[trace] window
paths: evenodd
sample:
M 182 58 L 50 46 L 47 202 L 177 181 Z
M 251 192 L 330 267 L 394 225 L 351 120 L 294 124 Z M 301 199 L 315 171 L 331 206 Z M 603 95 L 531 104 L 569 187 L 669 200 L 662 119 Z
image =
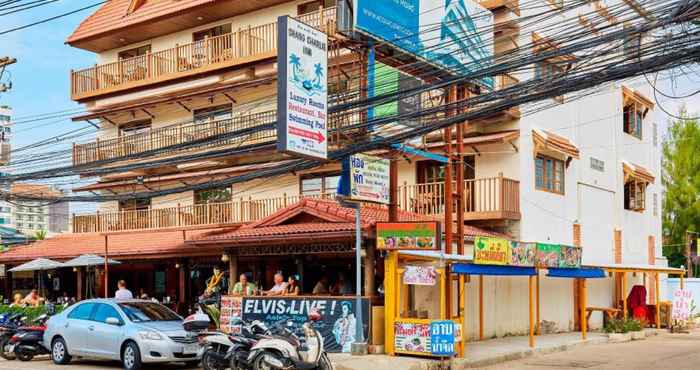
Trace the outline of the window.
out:
M 180 321 L 181 319 L 179 316 L 166 307 L 156 303 L 146 302 L 127 302 L 118 304 L 122 310 L 131 321 L 137 323 L 141 322 L 164 321 Z
M 119 211 L 123 211 L 146 210 L 150 208 L 151 204 L 151 199 L 140 199 L 132 199 L 119 201 Z
M 647 182 L 632 178 L 624 185 L 624 203 L 625 209 L 630 210 L 641 212 L 645 210 L 645 197 Z
M 297 6 L 297 14 L 300 15 L 311 13 L 318 10 L 322 4 L 324 8 L 332 7 L 336 5 L 336 0 L 315 0 L 317 1 L 312 1 L 301 4 Z
M 123 136 L 131 135 L 141 133 L 147 131 L 151 128 L 151 119 L 147 119 L 143 120 L 132 121 L 124 124 L 119 127 L 119 134 Z
M 138 47 L 122 51 L 118 53 L 118 59 L 121 60 L 133 58 L 138 56 L 142 56 L 148 54 L 151 50 L 151 45 L 146 45 Z
M 659 194 L 655 193 L 653 195 L 653 214 L 654 216 L 658 216 L 658 195 Z
M 199 190 L 195 191 L 194 195 L 195 199 L 194 198 L 195 204 L 218 203 L 230 201 L 232 197 L 231 187 L 221 187 L 223 188 L 218 188 Z
M 9 220 L 7 222 L 5 218 L 0 218 L 0 224 L 5 224 L 10 222 L 8 222 Z
M 535 159 L 535 175 L 536 189 L 541 190 L 548 191 L 564 195 L 565 165 L 564 161 L 540 154 L 538 154 Z
M 200 109 L 195 110 L 193 114 L 193 121 L 196 123 L 206 123 L 214 121 L 224 120 L 232 118 L 232 109 L 230 104 L 223 105 L 211 107 Z
M 122 321 L 120 316 L 118 312 L 112 306 L 105 304 L 98 304 L 94 314 L 93 320 L 99 322 L 106 323 L 106 319 L 112 317 L 120 320 L 120 322 Z
M 24 224 L 20 222 L 17 224 L 17 227 L 21 229 L 24 228 Z
M 336 172 L 332 173 L 318 174 L 301 175 L 300 192 L 302 196 L 319 196 L 317 195 L 330 196 L 336 194 L 338 184 L 340 180 L 340 174 Z
M 92 312 L 95 305 L 94 303 L 85 303 L 79 305 L 72 310 L 68 315 L 68 319 L 89 320 Z
M 224 24 L 200 31 L 194 32 L 193 35 L 193 41 L 195 42 L 205 40 L 205 39 L 220 36 L 226 34 L 230 34 L 232 31 L 232 26 L 229 22 L 228 24 Z
M 34 224 L 31 223 L 27 225 L 27 228 L 30 229 L 34 229 Z
M 595 170 L 602 172 L 604 172 L 604 166 L 605 162 L 596 158 L 592 157 L 590 157 L 590 167 Z
M 641 140 L 642 138 L 642 124 L 644 113 L 645 108 L 640 104 L 635 102 L 631 102 L 623 108 L 623 118 L 624 132 L 631 135 L 636 137 Z

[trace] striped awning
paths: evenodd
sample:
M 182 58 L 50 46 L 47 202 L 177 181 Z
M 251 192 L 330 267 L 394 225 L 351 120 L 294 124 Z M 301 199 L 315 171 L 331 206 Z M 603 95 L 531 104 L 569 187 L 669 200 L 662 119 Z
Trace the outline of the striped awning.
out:
M 624 177 L 625 183 L 631 178 L 643 181 L 649 183 L 654 183 L 655 177 L 650 171 L 643 167 L 626 161 L 622 161 Z
M 533 140 L 535 148 L 535 152 L 546 151 L 553 151 L 575 159 L 579 159 L 579 149 L 572 141 L 567 138 L 542 129 L 533 129 L 532 132 Z

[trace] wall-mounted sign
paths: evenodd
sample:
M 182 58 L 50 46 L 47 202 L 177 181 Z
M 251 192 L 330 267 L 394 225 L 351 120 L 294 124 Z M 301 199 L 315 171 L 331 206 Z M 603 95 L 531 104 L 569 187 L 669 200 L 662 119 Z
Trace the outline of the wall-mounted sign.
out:
M 398 321 L 394 323 L 394 345 L 395 351 L 400 353 L 429 354 L 431 353 L 430 346 L 430 324 L 428 323 L 404 322 Z
M 477 236 L 474 240 L 474 253 L 473 260 L 475 264 L 503 265 L 507 265 L 511 263 L 511 245 L 509 240 L 498 238 Z
M 536 243 L 520 242 L 515 242 L 515 241 L 511 243 L 511 261 L 510 265 L 516 266 L 527 267 L 532 267 L 535 265 L 536 247 Z
M 557 244 L 537 243 L 536 264 L 541 267 L 551 267 L 558 268 L 561 252 L 561 245 Z
M 430 340 L 431 354 L 438 356 L 451 356 L 455 354 L 455 322 L 448 320 L 442 321 L 433 321 L 430 325 L 430 334 L 431 332 Z
M 578 268 L 581 266 L 582 256 L 582 248 L 580 247 L 561 245 L 561 252 L 559 264 L 559 268 Z
M 441 232 L 439 222 L 405 222 L 389 223 L 379 222 L 376 225 L 377 241 L 377 249 L 396 250 L 404 249 L 413 250 L 439 250 L 440 246 Z
M 343 162 L 342 187 L 341 194 L 345 195 L 351 200 L 389 204 L 390 200 L 389 189 L 389 176 L 390 160 L 359 153 L 350 156 Z
M 407 285 L 427 285 L 432 286 L 436 284 L 437 270 L 432 266 L 417 266 L 409 265 L 405 267 L 403 275 L 403 283 Z
M 426 62 L 455 73 L 464 74 L 484 68 L 490 65 L 494 52 L 492 31 L 494 20 L 492 13 L 473 0 L 405 0 L 397 1 L 353 0 L 354 16 L 354 30 L 413 55 Z M 480 80 L 485 86 L 493 87 L 493 78 L 487 77 Z
M 327 154 L 327 44 L 327 34 L 287 16 L 278 17 L 278 87 L 277 118 L 278 150 L 297 155 L 327 159 Z

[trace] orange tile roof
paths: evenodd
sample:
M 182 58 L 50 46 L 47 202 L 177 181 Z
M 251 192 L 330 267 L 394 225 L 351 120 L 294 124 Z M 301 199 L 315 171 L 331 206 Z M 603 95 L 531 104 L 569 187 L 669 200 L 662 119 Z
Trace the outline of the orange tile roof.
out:
M 192 247 L 185 244 L 185 239 L 211 231 L 212 229 L 197 230 L 141 231 L 113 233 L 107 234 L 108 255 L 115 259 L 153 258 L 185 254 L 193 252 Z M 8 251 L 0 253 L 0 263 L 17 263 L 24 262 L 41 257 L 59 260 L 67 260 L 86 253 L 104 255 L 105 243 L 105 234 L 99 233 L 67 233 L 57 235 L 48 239 L 37 241 L 32 244 L 13 247 Z
M 74 42 L 92 37 L 111 31 L 154 20 L 160 17 L 171 15 L 202 5 L 215 2 L 220 0 L 150 0 L 146 1 L 133 12 L 129 15 L 129 10 L 132 0 L 109 0 L 96 11 L 85 19 L 83 20 L 66 41 L 69 44 Z
M 623 167 L 623 172 L 627 178 L 629 176 L 640 179 L 649 183 L 654 183 L 656 177 L 649 170 L 639 165 L 631 163 L 626 161 L 622 161 Z
M 10 190 L 11 194 L 20 195 L 50 196 L 56 196 L 58 197 L 63 195 L 61 192 L 51 188 L 50 186 L 41 184 L 12 183 Z
M 547 149 L 555 151 L 576 159 L 579 159 L 579 149 L 571 140 L 563 136 L 555 134 L 549 131 L 540 129 L 532 129 L 533 140 L 536 145 L 540 145 Z

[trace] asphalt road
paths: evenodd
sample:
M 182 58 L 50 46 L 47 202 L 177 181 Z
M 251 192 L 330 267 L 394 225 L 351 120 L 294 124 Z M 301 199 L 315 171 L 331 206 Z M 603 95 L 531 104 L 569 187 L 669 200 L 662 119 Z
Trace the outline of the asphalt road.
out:
M 663 334 L 640 341 L 617 344 L 609 344 L 580 346 L 570 351 L 537 356 L 484 368 L 481 370 L 500 370 L 504 369 L 513 370 L 578 370 L 582 369 L 601 370 L 658 370 L 662 369 L 685 370 L 695 370 L 700 369 L 700 330 L 690 334 Z M 121 369 L 120 363 L 115 362 L 75 361 L 66 366 L 55 366 L 45 356 L 29 362 L 9 361 L 0 360 L 0 370 L 100 370 Z M 175 370 L 186 369 L 182 364 L 149 366 L 152 369 Z

